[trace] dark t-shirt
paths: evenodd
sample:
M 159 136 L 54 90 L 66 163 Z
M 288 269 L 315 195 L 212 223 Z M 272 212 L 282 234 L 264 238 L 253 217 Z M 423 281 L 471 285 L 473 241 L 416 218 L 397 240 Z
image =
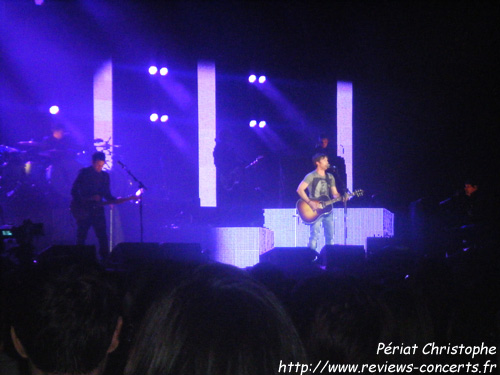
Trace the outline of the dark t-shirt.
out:
M 309 198 L 315 199 L 321 196 L 326 196 L 330 197 L 331 193 L 331 187 L 335 186 L 335 180 L 332 174 L 328 173 L 324 176 L 319 175 L 316 170 L 311 172 L 305 176 L 303 182 L 307 183 L 308 185 L 307 189 Z

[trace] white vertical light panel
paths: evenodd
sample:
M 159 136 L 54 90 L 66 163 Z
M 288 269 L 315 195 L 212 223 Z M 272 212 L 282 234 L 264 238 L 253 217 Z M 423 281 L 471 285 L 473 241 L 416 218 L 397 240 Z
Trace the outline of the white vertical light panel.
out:
M 216 170 L 213 155 L 213 151 L 215 146 L 216 128 L 216 80 L 215 63 L 201 62 L 198 65 L 198 130 L 199 152 L 198 156 L 199 166 L 199 195 L 201 207 L 216 207 L 217 203 L 216 198 Z
M 343 82 L 339 81 L 337 84 L 337 155 L 343 157 L 345 161 L 347 180 L 346 182 L 348 190 L 353 191 L 353 149 L 352 132 L 353 128 L 352 124 L 353 110 L 353 88 L 351 82 Z
M 111 157 L 108 161 L 109 168 L 112 168 L 112 154 L 113 150 L 112 146 L 113 142 L 112 105 L 112 63 L 109 59 L 94 76 L 94 84 L 93 88 L 94 100 L 94 139 L 100 138 L 105 141 L 110 140 L 111 149 L 109 150 Z

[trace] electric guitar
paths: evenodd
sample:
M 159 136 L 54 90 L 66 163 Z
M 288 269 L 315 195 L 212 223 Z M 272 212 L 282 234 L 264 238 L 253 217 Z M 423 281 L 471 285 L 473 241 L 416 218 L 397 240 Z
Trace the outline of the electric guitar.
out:
M 73 216 L 76 220 L 83 220 L 87 218 L 93 214 L 95 210 L 101 207 L 109 205 L 117 205 L 129 201 L 141 199 L 143 189 L 141 189 L 135 194 L 127 197 L 119 198 L 109 201 L 105 201 L 99 202 L 90 200 L 84 201 L 78 201 L 72 200 L 70 204 L 70 211 Z
M 222 186 L 226 191 L 230 191 L 238 185 L 245 171 L 251 168 L 257 164 L 264 157 L 260 155 L 254 161 L 249 164 L 245 166 L 237 166 L 226 175 L 221 175 L 221 182 Z
M 316 199 L 311 199 L 312 201 L 316 201 L 321 206 L 317 210 L 313 210 L 303 199 L 299 199 L 296 204 L 297 211 L 300 217 L 305 224 L 310 225 L 314 224 L 320 217 L 329 213 L 330 213 L 333 208 L 333 204 L 337 202 L 342 201 L 343 195 L 337 198 L 331 199 L 327 196 L 322 196 Z M 353 192 L 348 194 L 349 198 L 355 196 L 359 197 L 363 195 L 365 191 L 358 189 Z

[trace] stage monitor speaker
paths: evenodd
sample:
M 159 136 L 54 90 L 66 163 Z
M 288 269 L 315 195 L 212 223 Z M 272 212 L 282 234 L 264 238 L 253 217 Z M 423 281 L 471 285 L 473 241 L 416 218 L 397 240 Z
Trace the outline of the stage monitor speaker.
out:
M 111 263 L 118 263 L 130 265 L 139 263 L 152 262 L 163 259 L 159 243 L 151 242 L 138 243 L 136 242 L 122 242 L 114 247 L 110 257 Z
M 307 247 L 275 247 L 267 252 L 260 255 L 260 262 L 266 262 L 271 263 L 276 265 L 293 267 L 309 265 L 312 265 L 318 254 L 317 252 Z
M 65 263 L 97 263 L 96 247 L 93 245 L 52 245 L 41 252 L 36 258 L 36 262 L 45 264 L 52 263 Z
M 375 255 L 381 252 L 384 248 L 399 245 L 394 237 L 367 237 L 367 254 L 369 257 L 373 255 Z
M 321 251 L 320 256 L 322 263 L 326 266 L 327 270 L 338 269 L 347 269 L 351 270 L 363 265 L 365 261 L 365 251 L 363 245 L 325 245 Z
M 144 243 L 124 242 L 117 245 L 113 250 L 111 257 L 111 262 L 131 265 L 145 263 L 149 263 L 161 260 L 169 260 L 193 262 L 205 262 L 209 260 L 202 251 L 200 243 L 160 243 L 150 242 Z
M 205 263 L 209 261 L 207 254 L 203 252 L 200 243 L 161 243 L 160 247 L 162 254 L 165 259 L 187 262 Z

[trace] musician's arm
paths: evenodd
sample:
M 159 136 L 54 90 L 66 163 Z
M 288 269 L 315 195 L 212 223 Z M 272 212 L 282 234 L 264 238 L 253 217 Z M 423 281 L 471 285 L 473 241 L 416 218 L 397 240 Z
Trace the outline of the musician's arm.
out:
M 83 174 L 83 170 L 80 170 L 78 175 L 74 182 L 73 183 L 71 190 L 71 195 L 74 201 L 80 202 L 83 201 L 83 196 L 82 192 L 83 186 L 83 178 L 84 180 Z
M 331 193 L 334 198 L 338 198 L 341 194 L 338 191 L 336 187 L 337 186 L 332 186 L 331 189 Z M 342 198 L 342 201 L 345 202 L 349 199 L 349 196 L 346 192 Z
M 298 185 L 297 192 L 300 198 L 304 200 L 313 210 L 317 210 L 319 207 L 319 203 L 310 199 L 305 191 L 309 185 L 308 184 L 307 182 L 303 181 Z
M 331 186 L 331 193 L 333 197 L 333 198 L 337 198 L 341 195 L 340 194 L 337 189 L 335 185 Z

